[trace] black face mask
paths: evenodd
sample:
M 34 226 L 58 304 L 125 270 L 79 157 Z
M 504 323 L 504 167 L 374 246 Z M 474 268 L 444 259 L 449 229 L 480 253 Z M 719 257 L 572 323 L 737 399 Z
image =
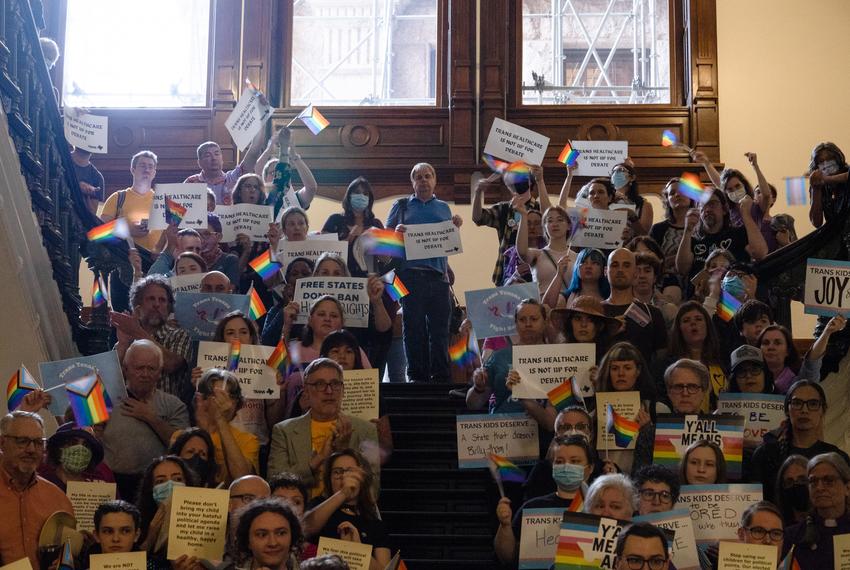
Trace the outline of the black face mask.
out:
M 794 483 L 791 487 L 783 489 L 783 493 L 789 505 L 798 512 L 806 512 L 809 508 L 809 500 L 808 485 L 803 483 Z
M 201 482 L 206 482 L 209 477 L 212 465 L 210 460 L 206 459 L 203 459 L 200 455 L 196 454 L 189 459 L 185 460 L 186 463 L 193 472 L 197 474 Z

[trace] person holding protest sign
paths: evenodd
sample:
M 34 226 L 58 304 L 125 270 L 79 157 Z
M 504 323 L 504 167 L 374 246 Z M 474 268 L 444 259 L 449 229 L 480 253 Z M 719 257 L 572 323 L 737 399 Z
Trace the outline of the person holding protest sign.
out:
M 565 209 L 559 206 L 552 206 L 545 210 L 542 218 L 544 235 L 547 241 L 542 249 L 528 248 L 528 211 L 522 201 L 522 196 L 516 196 L 512 201 L 512 206 L 520 216 L 516 245 L 517 251 L 521 258 L 530 265 L 533 279 L 538 285 L 542 299 L 556 299 L 558 293 L 567 286 L 576 257 L 567 240 L 571 234 L 572 221 Z
M 592 248 L 586 248 L 579 252 L 573 265 L 572 275 L 568 286 L 560 292 L 559 298 L 555 299 L 544 297 L 543 301 L 550 307 L 569 306 L 576 296 L 589 296 L 597 298 L 601 301 L 610 295 L 610 284 L 604 277 L 604 270 L 606 263 L 606 258 L 600 250 Z
M 186 462 L 173 454 L 154 458 L 147 467 L 143 475 L 136 502 L 141 514 L 141 546 L 151 554 L 164 555 L 167 549 L 171 496 L 175 486 L 183 486 L 194 487 L 198 486 L 198 480 Z
M 177 225 L 171 223 L 165 231 L 166 241 L 166 246 L 148 270 L 147 275 L 157 274 L 169 277 L 173 274 L 176 259 L 182 252 L 190 252 L 200 256 L 202 248 L 202 243 L 200 235 L 195 229 L 189 228 L 178 229 Z M 137 251 L 130 250 L 130 260 L 136 270 L 141 273 L 141 259 Z
M 318 190 L 318 185 L 312 172 L 297 151 L 291 136 L 291 130 L 287 127 L 283 127 L 270 139 L 266 149 L 257 162 L 255 173 L 261 176 L 265 184 L 273 184 L 276 190 L 281 193 L 281 197 L 286 193 L 293 191 L 291 184 L 291 171 L 290 166 L 294 166 L 297 173 L 303 185 L 301 189 L 294 191 L 299 206 L 308 210 Z M 278 154 L 277 158 L 270 158 L 274 152 L 276 147 Z M 275 212 L 279 211 L 276 205 Z
M 821 367 L 831 335 L 841 331 L 846 327 L 847 319 L 841 315 L 835 315 L 827 323 L 801 362 L 799 357 L 790 332 L 787 328 L 776 324 L 766 327 L 758 337 L 757 345 L 761 347 L 766 365 L 774 375 L 777 388 L 780 393 L 785 393 L 790 386 L 798 379 L 821 380 Z
M 679 190 L 680 178 L 671 178 L 666 184 L 662 192 L 662 199 L 664 206 L 664 220 L 652 225 L 649 234 L 662 249 L 662 261 L 661 284 L 662 293 L 675 304 L 680 303 L 686 290 L 683 277 L 677 272 L 675 262 L 679 244 L 684 231 L 686 214 L 696 204 Z
M 616 202 L 616 191 L 608 178 L 593 178 L 582 187 L 577 196 L 577 201 L 583 199 L 589 202 L 591 208 L 596 209 L 605 210 L 609 209 L 610 204 Z
M 284 238 L 288 241 L 303 241 L 307 239 L 309 228 L 309 221 L 308 216 L 305 210 L 296 206 L 290 206 L 284 210 L 281 216 L 280 223 Z
M 630 521 L 638 507 L 638 496 L 634 484 L 628 476 L 619 473 L 600 475 L 587 490 L 584 506 L 584 512 L 600 516 L 626 521 Z
M 253 171 L 264 146 L 265 134 L 265 129 L 261 129 L 255 137 L 240 163 L 233 170 L 223 171 L 223 154 L 220 146 L 215 141 L 206 141 L 197 147 L 197 161 L 201 171 L 186 178 L 183 183 L 204 183 L 215 193 L 217 203 L 227 205 L 231 204 L 231 192 L 239 177 L 245 173 Z
M 652 225 L 654 214 L 652 205 L 640 195 L 638 188 L 637 173 L 633 164 L 629 161 L 614 165 L 610 177 L 611 183 L 615 190 L 615 203 L 634 205 L 636 218 L 635 222 L 631 224 L 634 234 L 639 236 L 648 234 Z
M 103 461 L 104 454 L 102 445 L 93 434 L 91 428 L 79 428 L 75 422 L 70 422 L 60 426 L 54 434 L 46 440 L 46 458 L 38 470 L 39 475 L 54 484 L 65 492 L 69 481 L 88 481 L 115 482 L 114 476 L 109 468 Z
M 269 570 L 295 570 L 299 569 L 298 554 L 304 539 L 301 522 L 289 504 L 279 498 L 271 497 L 249 503 L 237 511 L 235 518 L 238 522 L 234 534 L 236 558 L 241 567 L 254 569 L 265 568 Z
M 684 453 L 680 463 L 680 479 L 684 485 L 709 485 L 726 483 L 726 461 L 720 446 L 716 443 L 704 439 L 700 439 L 691 444 Z
M 268 346 L 275 346 L 282 336 L 285 310 L 294 297 L 295 285 L 297 280 L 312 275 L 315 265 L 313 261 L 304 257 L 296 257 L 283 270 L 283 287 L 273 291 L 275 302 L 266 315 L 264 320 L 261 337 L 261 343 Z M 290 339 L 301 338 L 303 325 L 293 325 L 290 331 Z
M 321 233 L 332 233 L 337 234 L 339 241 L 348 241 L 348 268 L 352 277 L 367 277 L 367 267 L 360 267 L 354 254 L 354 245 L 360 236 L 366 231 L 372 228 L 384 229 L 383 223 L 373 214 L 374 195 L 371 185 L 366 178 L 360 176 L 351 182 L 347 188 L 341 203 L 343 214 L 336 213 L 329 216 L 322 228 Z

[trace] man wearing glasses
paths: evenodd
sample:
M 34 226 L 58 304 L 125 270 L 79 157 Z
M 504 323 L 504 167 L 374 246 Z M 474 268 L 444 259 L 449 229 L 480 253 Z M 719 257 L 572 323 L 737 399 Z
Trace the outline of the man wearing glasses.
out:
M 42 419 L 37 414 L 23 411 L 14 411 L 0 419 L 0 448 L 2 452 L 0 463 L 0 501 L 3 515 L 0 519 L 0 564 L 10 564 L 28 556 L 33 568 L 39 568 L 37 555 L 39 535 L 46 520 L 57 510 L 73 514 L 73 508 L 67 496 L 56 486 L 35 474 L 44 454 L 45 439 Z
M 372 423 L 340 413 L 344 390 L 343 371 L 339 364 L 329 358 L 319 358 L 310 363 L 304 371 L 304 389 L 311 410 L 300 417 L 286 420 L 275 425 L 273 429 L 268 471 L 272 475 L 285 471 L 291 472 L 298 476 L 310 490 L 311 498 L 320 495 L 322 491 L 322 470 L 324 461 L 332 452 L 350 448 L 362 451 L 378 470 L 378 459 L 374 453 L 378 448 L 376 427 Z
M 784 532 L 783 520 L 780 512 L 774 504 L 766 501 L 762 501 L 752 505 L 743 512 L 742 516 L 741 525 L 738 530 L 738 537 L 743 543 L 773 545 L 777 547 L 777 562 L 779 562 L 783 550 Z
M 618 537 L 615 549 L 616 559 L 615 570 L 667 570 L 669 566 L 668 545 L 667 538 L 660 529 L 648 523 L 636 523 L 623 530 Z

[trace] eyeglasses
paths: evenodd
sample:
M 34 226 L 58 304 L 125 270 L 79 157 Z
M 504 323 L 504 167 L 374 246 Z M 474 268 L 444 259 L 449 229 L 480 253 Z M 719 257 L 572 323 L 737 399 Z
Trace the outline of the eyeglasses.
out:
M 589 424 L 582 422 L 576 424 L 562 423 L 557 426 L 557 432 L 559 433 L 573 431 L 588 432 L 590 429 Z
M 345 474 L 353 472 L 358 469 L 354 467 L 350 467 L 348 468 L 335 468 L 331 470 L 331 477 L 343 477 Z
M 4 437 L 9 439 L 20 449 L 26 449 L 31 445 L 36 448 L 43 448 L 46 442 L 46 438 L 31 438 L 20 436 L 5 435 Z
M 329 388 L 334 392 L 338 392 L 342 389 L 344 384 L 343 381 L 336 380 L 329 382 L 324 381 L 310 382 L 305 384 L 309 386 L 315 390 L 321 392 L 325 392 Z
M 762 369 L 755 367 L 745 367 L 747 368 L 742 368 L 736 373 L 739 378 L 756 378 L 762 373 Z
M 745 530 L 756 540 L 763 540 L 765 536 L 769 536 L 769 539 L 773 542 L 780 542 L 784 537 L 784 531 L 780 529 L 767 529 L 757 526 L 745 528 Z
M 230 500 L 238 500 L 245 504 L 252 502 L 258 498 L 255 494 L 238 494 L 236 495 L 230 495 Z
M 808 484 L 812 487 L 817 487 L 820 483 L 827 487 L 830 487 L 836 484 L 841 478 L 831 475 L 821 477 L 813 476 L 808 477 Z
M 641 498 L 647 501 L 653 501 L 657 498 L 661 503 L 665 503 L 672 502 L 672 493 L 668 491 L 655 491 L 651 489 L 641 489 L 639 492 Z
M 802 410 L 804 406 L 810 411 L 817 411 L 821 409 L 822 405 L 822 401 L 818 399 L 803 400 L 796 398 L 791 398 L 789 405 L 790 409 L 798 411 Z
M 667 561 L 667 557 L 655 556 L 647 559 L 640 556 L 632 555 L 624 557 L 627 567 L 631 570 L 640 570 L 647 566 L 652 570 L 661 570 Z
M 698 384 L 675 384 L 668 387 L 671 393 L 677 394 L 681 394 L 685 393 L 690 394 L 695 394 L 698 392 L 703 390 L 702 386 Z

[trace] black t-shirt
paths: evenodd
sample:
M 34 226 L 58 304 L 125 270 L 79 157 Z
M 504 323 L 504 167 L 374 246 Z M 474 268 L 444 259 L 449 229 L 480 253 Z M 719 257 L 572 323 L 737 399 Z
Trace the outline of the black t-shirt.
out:
M 748 243 L 746 228 L 742 227 L 728 227 L 715 234 L 696 234 L 692 237 L 691 248 L 693 259 L 689 278 L 692 278 L 704 268 L 706 259 L 713 250 L 720 248 L 728 250 L 733 254 L 737 262 L 750 262 L 750 257 L 746 250 Z
M 104 200 L 104 179 L 102 175 L 92 163 L 82 167 L 75 163 L 74 167 L 78 181 L 87 183 L 94 187 L 99 189 L 97 196 L 98 200 Z
M 322 228 L 322 233 L 336 233 L 339 240 L 347 240 L 350 230 L 343 214 L 336 213 L 329 216 Z M 360 268 L 355 259 L 353 253 L 353 249 L 354 241 L 348 243 L 348 267 L 352 277 L 363 277 L 367 276 L 367 272 Z M 383 229 L 383 223 L 378 219 L 374 217 L 369 221 L 365 222 L 366 229 L 373 227 L 379 229 Z
M 342 522 L 349 522 L 356 527 L 360 534 L 361 543 L 371 545 L 375 548 L 386 548 L 391 549 L 389 538 L 383 521 L 376 519 L 369 519 L 359 515 L 351 514 L 341 508 L 333 513 L 318 535 L 337 539 L 341 538 L 336 530 Z M 309 502 L 306 510 L 310 510 L 322 502 L 323 498 L 318 498 Z

